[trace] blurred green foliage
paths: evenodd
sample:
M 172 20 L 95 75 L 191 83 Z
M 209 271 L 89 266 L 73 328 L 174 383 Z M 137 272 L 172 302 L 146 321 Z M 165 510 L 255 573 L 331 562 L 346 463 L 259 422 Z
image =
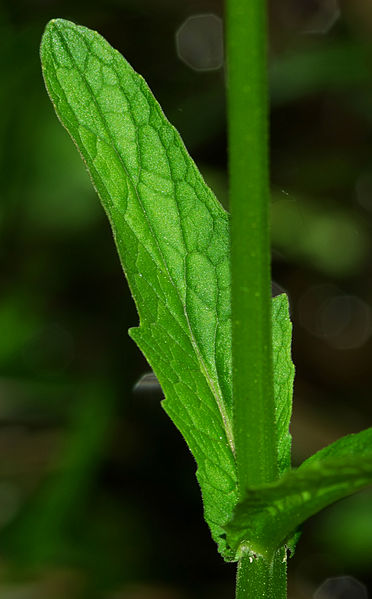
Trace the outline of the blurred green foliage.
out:
M 115 253 L 111 234 L 77 152 L 55 118 L 42 82 L 38 52 L 42 31 L 49 18 L 64 17 L 99 30 L 143 74 L 219 198 L 227 203 L 224 70 L 201 72 L 190 69 L 176 55 L 175 32 L 191 14 L 212 13 L 223 17 L 223 4 L 218 0 L 201 0 L 196 3 L 143 0 L 76 1 L 4 0 L 0 8 L 1 69 L 0 104 L 0 513 L 0 594 L 4 599 L 58 597 L 121 599 L 233 596 L 234 570 L 220 562 L 201 517 L 201 501 L 193 479 L 194 462 L 161 410 L 159 395 L 132 392 L 135 382 L 146 369 L 146 364 L 125 331 L 138 320 Z M 270 3 L 271 159 L 273 194 L 273 277 L 289 292 L 294 326 L 294 359 L 297 369 L 292 432 L 298 461 L 345 433 L 357 431 L 371 424 L 372 286 L 371 232 L 372 226 L 372 9 L 368 1 L 340 2 L 340 16 L 331 27 L 313 27 L 326 3 L 286 0 Z M 290 569 L 290 590 L 295 599 L 310 598 L 316 586 L 328 575 L 354 574 L 371 587 L 370 497 L 367 493 L 343 502 L 309 523 Z M 175 479 L 171 489 L 165 484 L 170 474 Z

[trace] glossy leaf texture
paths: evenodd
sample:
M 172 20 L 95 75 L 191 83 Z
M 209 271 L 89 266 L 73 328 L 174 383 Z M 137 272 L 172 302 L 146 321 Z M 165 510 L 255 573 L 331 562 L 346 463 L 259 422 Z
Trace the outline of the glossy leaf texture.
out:
M 197 476 L 202 491 L 205 517 L 222 554 L 227 560 L 236 559 L 234 551 L 227 550 L 224 527 L 239 499 L 232 426 L 229 217 L 205 183 L 176 130 L 167 120 L 144 80 L 98 33 L 59 18 L 49 23 L 43 36 L 41 56 L 46 86 L 59 118 L 79 149 L 110 221 L 121 262 L 139 313 L 140 325 L 129 332 L 144 354 L 159 380 L 165 396 L 163 407 L 181 432 L 197 462 Z M 279 464 L 284 472 L 290 462 L 290 439 L 288 431 L 292 397 L 293 367 L 290 357 L 291 332 L 286 295 L 273 299 L 273 331 L 276 386 Z
M 298 469 L 288 472 L 279 481 L 258 489 L 251 489 L 239 503 L 230 522 L 226 528 L 228 542 L 233 550 L 239 553 L 260 552 L 265 555 L 272 554 L 276 549 L 292 537 L 299 525 L 324 508 L 339 500 L 372 483 L 372 427 L 357 434 L 348 435 L 320 451 L 304 462 Z

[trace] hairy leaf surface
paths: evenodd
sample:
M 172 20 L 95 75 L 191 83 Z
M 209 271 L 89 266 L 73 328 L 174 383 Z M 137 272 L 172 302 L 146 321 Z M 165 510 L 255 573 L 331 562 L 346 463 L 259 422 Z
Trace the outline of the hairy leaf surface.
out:
M 182 432 L 198 463 L 198 477 L 203 493 L 206 518 L 218 542 L 219 524 L 228 518 L 236 501 L 236 479 L 231 421 L 231 371 L 230 356 L 229 239 L 227 215 L 203 180 L 174 128 L 169 124 L 142 77 L 135 73 L 126 60 L 95 32 L 62 20 L 49 22 L 43 39 L 41 54 L 46 85 L 59 117 L 75 141 L 85 161 L 111 223 L 121 261 L 140 315 L 140 327 L 131 330 L 131 335 L 143 352 L 156 373 L 165 394 L 164 408 Z
M 203 494 L 205 517 L 225 559 L 235 559 L 235 553 L 227 550 L 223 526 L 230 518 L 238 498 L 232 419 L 230 279 L 229 250 L 229 217 L 206 185 L 177 132 L 167 120 L 142 77 L 135 72 L 124 58 L 97 33 L 58 18 L 48 24 L 42 42 L 41 53 L 45 82 L 58 116 L 74 140 L 86 164 L 111 224 L 119 255 L 140 315 L 140 326 L 129 333 L 142 350 L 159 380 L 165 395 L 163 406 L 183 435 L 197 462 L 197 475 Z M 278 459 L 282 472 L 290 465 L 290 439 L 288 429 L 292 397 L 293 367 L 290 357 L 291 332 L 286 295 L 273 300 L 273 332 L 278 434 Z
M 293 535 L 297 527 L 311 516 L 338 500 L 372 483 L 372 427 L 357 434 L 348 435 L 320 451 L 304 462 L 298 469 L 290 471 L 275 483 L 249 491 L 238 505 L 231 521 L 226 528 L 228 542 L 235 551 L 242 552 L 253 550 L 265 552 L 274 550 Z

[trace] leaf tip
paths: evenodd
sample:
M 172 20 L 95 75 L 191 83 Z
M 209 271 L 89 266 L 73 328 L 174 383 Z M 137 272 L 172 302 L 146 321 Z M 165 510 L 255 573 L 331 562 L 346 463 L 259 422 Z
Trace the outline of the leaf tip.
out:
M 42 50 L 44 45 L 49 41 L 51 36 L 54 32 L 59 31 L 67 27 L 71 28 L 72 27 L 76 27 L 76 24 L 72 22 L 65 19 L 59 18 L 53 18 L 46 24 L 42 38 L 41 46 Z

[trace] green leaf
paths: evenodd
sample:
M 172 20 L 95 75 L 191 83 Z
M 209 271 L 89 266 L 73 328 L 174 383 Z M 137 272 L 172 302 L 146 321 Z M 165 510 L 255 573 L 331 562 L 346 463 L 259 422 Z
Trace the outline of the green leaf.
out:
M 304 470 L 321 461 L 332 458 L 353 458 L 357 459 L 362 458 L 371 458 L 372 454 L 372 428 L 369 428 L 358 433 L 346 435 L 335 442 L 327 446 L 313 455 L 302 463 L 298 470 Z
M 372 483 L 372 427 L 358 434 L 349 435 L 323 449 L 304 462 L 298 469 L 290 471 L 277 482 L 255 489 L 251 489 L 239 503 L 230 522 L 226 527 L 228 543 L 233 551 L 238 553 L 253 552 L 265 554 L 271 553 L 294 534 L 298 526 L 310 517 L 329 505 Z
M 142 77 L 135 72 L 124 58 L 97 33 L 58 18 L 48 24 L 42 42 L 41 53 L 45 82 L 58 116 L 80 150 L 111 223 L 120 258 L 139 312 L 141 326 L 129 332 L 147 358 L 159 380 L 165 395 L 164 408 L 183 434 L 198 464 L 197 476 L 202 489 L 206 517 L 215 539 L 224 552 L 221 524 L 228 519 L 237 499 L 237 489 L 232 429 L 231 388 L 229 236 L 228 216 L 205 183 L 176 131 L 167 120 Z
M 75 142 L 86 164 L 111 224 L 119 255 L 140 316 L 140 326 L 129 333 L 142 350 L 158 378 L 165 395 L 163 406 L 184 437 L 197 462 L 197 476 L 202 491 L 205 517 L 225 559 L 235 559 L 235 554 L 226 548 L 224 525 L 230 518 L 238 499 L 238 490 L 232 428 L 231 348 L 229 218 L 203 180 L 177 132 L 167 120 L 142 77 L 97 33 L 63 20 L 49 22 L 43 37 L 41 55 L 46 86 L 59 118 Z M 292 397 L 293 367 L 290 358 L 291 330 L 286 295 L 273 299 L 273 335 L 278 434 L 278 459 L 282 472 L 290 465 L 290 438 L 288 430 Z
M 284 474 L 291 466 L 291 436 L 289 432 L 289 428 L 292 411 L 293 384 L 295 371 L 291 356 L 292 325 L 290 321 L 288 299 L 286 294 L 281 294 L 273 299 L 272 306 L 272 332 L 273 354 L 274 389 L 276 420 L 278 451 L 278 462 L 280 475 Z

